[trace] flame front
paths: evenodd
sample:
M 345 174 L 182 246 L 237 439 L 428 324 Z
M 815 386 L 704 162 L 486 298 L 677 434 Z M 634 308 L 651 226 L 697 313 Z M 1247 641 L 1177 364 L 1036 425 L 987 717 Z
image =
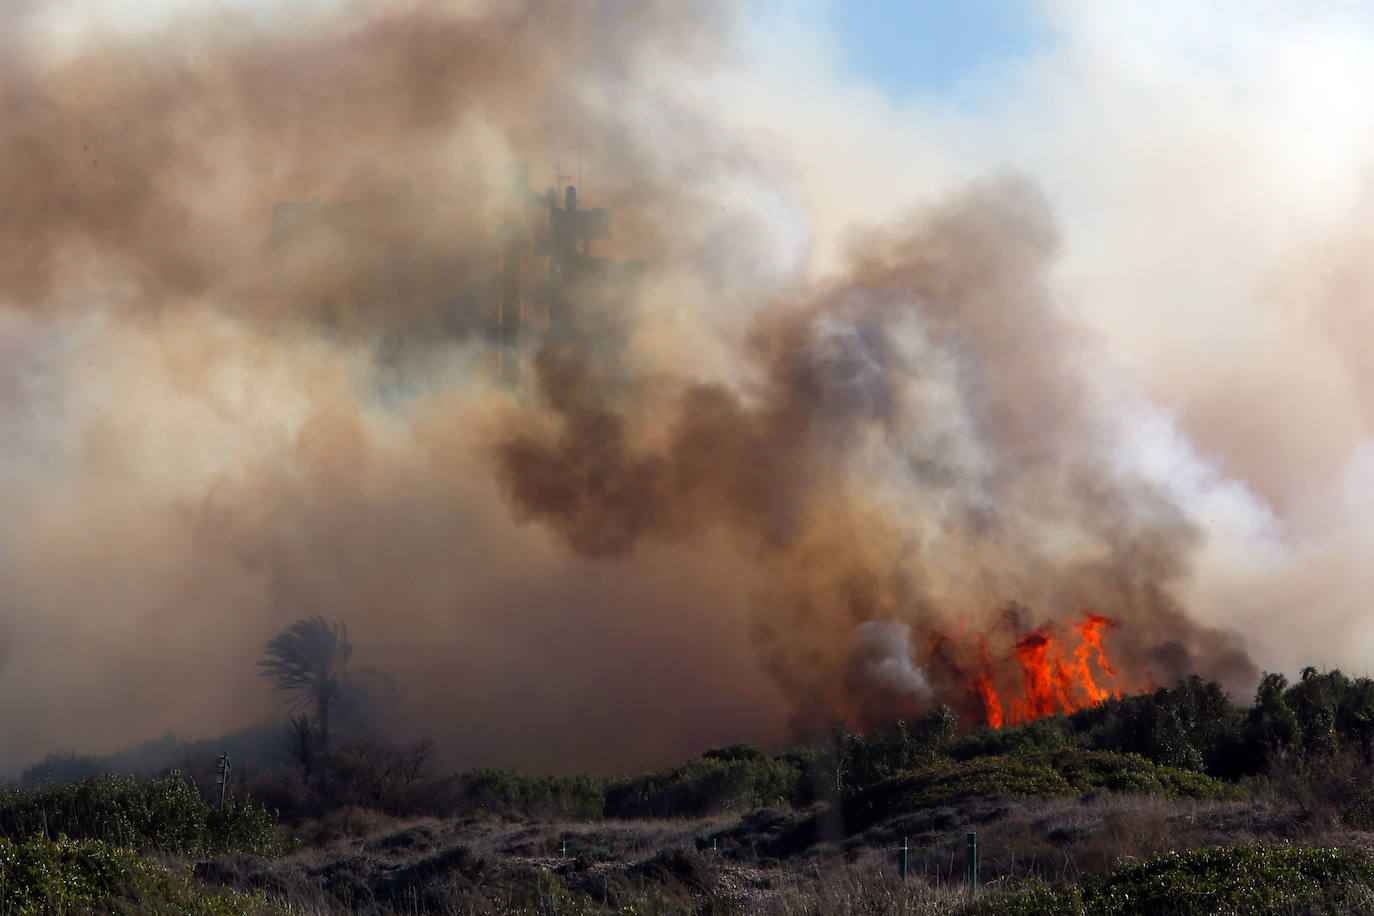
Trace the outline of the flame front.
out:
M 996 729 L 1003 724 L 1003 714 L 1002 707 L 994 686 L 988 658 L 988 646 L 985 638 L 979 637 L 978 671 L 973 683 L 973 688 L 982 703 L 987 724 Z
M 1020 635 L 1002 660 L 994 658 L 985 636 L 979 634 L 970 689 L 981 705 L 985 722 L 995 728 L 1007 724 L 1016 724 L 1059 713 L 1068 713 L 1121 695 L 1116 670 L 1109 661 L 1103 643 L 1104 633 L 1117 627 L 1116 622 L 1089 610 L 1082 621 L 1071 626 L 1080 642 L 1068 655 L 1054 628 L 1046 626 Z M 999 661 L 1012 659 L 1019 670 L 1019 693 L 1014 689 L 999 691 Z M 1007 673 L 1002 672 L 1001 682 L 1014 681 Z M 1105 680 L 1112 683 L 1108 687 L 1098 683 Z M 1094 664 L 1100 673 L 1094 677 Z
M 1112 678 L 1116 678 L 1116 671 L 1108 662 L 1102 643 L 1103 634 L 1105 630 L 1116 628 L 1117 624 L 1104 616 L 1093 612 L 1087 612 L 1085 621 L 1074 626 L 1082 641 L 1074 653 L 1074 671 L 1078 681 L 1085 688 L 1092 703 L 1099 703 L 1113 696 L 1119 697 L 1121 692 L 1119 686 L 1110 692 L 1098 687 L 1093 680 L 1089 668 L 1089 653 L 1095 650 L 1097 664 L 1104 674 Z

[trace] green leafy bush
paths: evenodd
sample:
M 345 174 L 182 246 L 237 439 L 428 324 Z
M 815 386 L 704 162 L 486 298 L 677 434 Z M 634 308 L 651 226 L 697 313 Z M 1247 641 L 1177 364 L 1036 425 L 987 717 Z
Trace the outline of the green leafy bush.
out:
M 725 747 L 711 748 L 701 754 L 701 758 L 729 761 L 745 760 L 760 761 L 766 759 L 767 755 L 759 747 L 747 743 L 741 742 Z
M 449 796 L 447 807 L 451 813 L 487 813 L 531 817 L 568 817 L 586 819 L 601 818 L 606 798 L 605 783 L 598 778 L 585 775 L 563 776 L 534 776 L 503 770 L 481 769 L 467 772 L 452 778 L 444 794 Z
M 744 756 L 731 759 L 704 756 L 672 769 L 613 781 L 606 789 L 605 814 L 609 817 L 696 817 L 792 803 L 798 799 L 803 783 L 802 773 L 791 759 Z
M 1236 798 L 1241 790 L 1203 774 L 1158 765 L 1136 755 L 1067 748 L 1054 753 L 988 757 L 934 765 L 884 780 L 852 796 L 842 806 L 843 819 L 851 830 L 863 829 L 888 817 L 935 806 L 953 804 L 967 798 L 993 796 L 1022 797 L 1058 797 L 1102 790 L 1156 795 L 1169 798 Z
M 18 844 L 0 837 L 0 911 L 13 914 L 82 913 L 160 913 L 201 914 L 205 916 L 282 911 L 260 897 L 252 897 L 229 891 L 211 891 L 196 884 L 190 879 L 139 856 L 130 849 L 90 839 L 82 840 L 34 838 Z
M 0 789 L 0 836 L 18 842 L 36 838 L 92 839 L 137 850 L 186 855 L 201 855 L 224 851 L 244 851 L 267 856 L 277 851 L 274 815 L 260 806 L 232 804 L 220 811 L 206 802 L 193 785 L 174 772 L 166 777 L 145 781 L 115 776 L 104 776 L 36 789 Z
M 1029 916 L 1033 914 L 1148 914 L 1152 916 L 1189 916 L 1195 914 L 1365 913 L 1374 901 L 1374 864 L 1363 850 L 1238 845 L 1163 853 L 1140 863 L 1122 864 L 1103 876 L 1085 875 L 1075 884 L 1035 884 L 1015 894 L 978 901 L 964 911 L 971 916 Z
M 987 757 L 967 762 L 937 765 L 882 781 L 846 800 L 842 805 L 843 821 L 851 831 L 861 830 L 892 816 L 976 796 L 1051 797 L 1073 794 L 1075 789 L 1046 759 L 1013 757 Z
M 866 736 L 850 732 L 840 723 L 833 727 L 828 740 L 819 749 L 807 771 L 814 788 L 824 796 L 847 795 L 898 773 L 929 764 L 945 757 L 955 738 L 958 726 L 957 716 L 948 705 L 939 705 L 916 719 L 896 719 L 888 727 L 876 730 Z
M 1050 716 L 1019 725 L 1006 726 L 994 729 L 987 726 L 980 726 L 954 741 L 948 752 L 951 757 L 960 760 L 968 760 L 976 757 L 1054 751 L 1064 748 L 1074 741 L 1073 728 L 1065 716 Z
M 1193 676 L 1169 688 L 1159 688 L 1152 693 L 1128 696 L 1075 712 L 1069 718 L 1074 729 L 1082 738 L 1082 743 L 1097 749 L 1137 753 L 1157 763 L 1228 776 L 1239 775 L 1245 764 L 1235 758 L 1241 743 L 1242 714 L 1218 683 Z
M 1156 795 L 1169 798 L 1232 799 L 1241 797 L 1242 791 L 1237 787 L 1201 773 L 1155 763 L 1136 754 L 1068 748 L 1044 757 L 1051 766 L 1079 793 L 1100 790 Z

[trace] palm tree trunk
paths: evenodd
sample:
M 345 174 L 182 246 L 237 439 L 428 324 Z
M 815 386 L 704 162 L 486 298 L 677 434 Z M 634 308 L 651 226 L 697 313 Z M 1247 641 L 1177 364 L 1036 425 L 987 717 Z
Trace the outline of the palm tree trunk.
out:
M 327 753 L 329 748 L 329 713 L 332 702 L 332 697 L 326 696 L 320 698 L 317 710 L 317 718 L 320 736 L 320 749 L 321 753 Z

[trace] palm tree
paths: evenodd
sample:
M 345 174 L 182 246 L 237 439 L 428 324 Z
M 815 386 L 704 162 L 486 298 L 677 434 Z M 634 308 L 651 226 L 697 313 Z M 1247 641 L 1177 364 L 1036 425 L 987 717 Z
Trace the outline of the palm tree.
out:
M 256 664 L 262 669 L 259 675 L 272 679 L 274 689 L 286 694 L 281 701 L 291 712 L 313 705 L 320 752 L 328 751 L 330 713 L 339 695 L 340 688 L 348 676 L 344 670 L 352 654 L 353 646 L 349 643 L 345 625 L 341 621 L 330 625 L 319 615 L 292 624 L 268 642 L 264 650 L 267 657 Z

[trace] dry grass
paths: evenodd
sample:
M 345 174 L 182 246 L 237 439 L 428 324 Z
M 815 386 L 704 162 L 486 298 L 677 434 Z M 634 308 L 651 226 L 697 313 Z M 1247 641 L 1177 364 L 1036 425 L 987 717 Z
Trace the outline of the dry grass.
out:
M 785 871 L 774 880 L 774 890 L 746 901 L 748 910 L 775 916 L 819 916 L 907 914 L 918 916 L 951 913 L 969 898 L 961 886 L 935 882 L 916 874 L 902 881 L 895 866 L 895 856 L 875 849 L 851 862 L 834 861 L 821 865 L 814 865 L 796 872 Z
M 565 822 L 480 819 L 392 818 L 367 809 L 349 808 L 298 826 L 304 847 L 275 861 L 224 858 L 205 871 L 207 879 L 245 889 L 268 889 L 301 913 L 606 913 L 634 906 L 636 912 L 730 912 L 792 914 L 949 913 L 965 901 L 965 836 L 978 832 L 983 886 L 993 892 L 1020 879 L 1067 880 L 1165 850 L 1247 842 L 1313 838 L 1296 836 L 1293 808 L 1275 797 L 1245 802 L 1177 801 L 1105 793 L 1077 798 L 1008 800 L 981 798 L 890 819 L 850 837 L 838 826 L 825 842 L 790 849 L 778 839 L 813 812 L 766 808 L 746 815 L 695 820 Z M 909 881 L 898 876 L 896 850 L 903 836 L 910 837 Z
M 1291 812 L 1274 802 L 1165 801 L 1154 797 L 1103 793 L 1079 798 L 1033 799 L 1018 801 L 978 799 L 955 808 L 936 809 L 916 815 L 896 818 L 841 843 L 845 851 L 878 847 L 895 849 L 904 836 L 910 838 L 910 869 L 930 881 L 955 885 L 965 880 L 966 835 L 971 831 L 979 834 L 980 876 L 985 885 L 1029 877 L 1052 881 L 1074 879 L 1082 872 L 1104 870 L 1122 859 L 1143 858 L 1170 849 L 1293 838 Z

